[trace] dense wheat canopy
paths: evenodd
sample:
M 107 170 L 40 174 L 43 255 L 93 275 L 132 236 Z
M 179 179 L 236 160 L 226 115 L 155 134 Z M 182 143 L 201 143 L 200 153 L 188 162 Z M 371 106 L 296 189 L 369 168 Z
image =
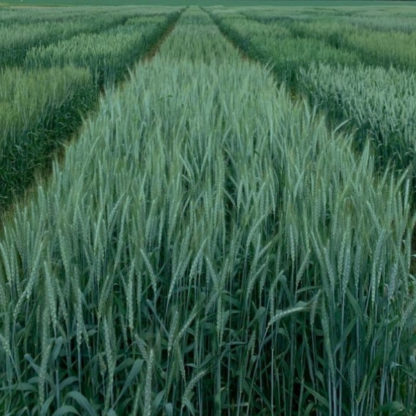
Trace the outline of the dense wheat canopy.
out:
M 77 10 L 45 12 L 44 19 L 54 21 L 53 28 L 97 18 L 106 28 L 76 31 L 49 41 L 23 42 L 25 55 L 0 73 L 0 151 L 0 178 L 11 185 L 0 234 L 0 413 L 8 416 L 23 415 L 242 415 L 414 415 L 416 399 L 416 311 L 413 242 L 414 219 L 414 80 L 411 65 L 384 68 L 380 56 L 390 60 L 388 49 L 370 64 L 361 62 L 362 46 L 335 46 L 333 36 L 299 34 L 319 26 L 309 9 L 304 14 L 242 8 L 130 8 L 112 13 L 105 8 L 79 15 Z M 339 29 L 358 37 L 358 26 L 382 36 L 398 24 L 394 20 L 371 26 L 370 16 L 339 15 Z M 37 33 L 39 16 L 0 15 L 0 31 L 20 24 Z M 43 155 L 53 156 L 55 147 L 67 139 L 67 144 L 48 172 Z M 410 37 L 409 22 L 395 32 Z M 333 12 L 329 10 L 322 27 L 329 27 Z M 36 165 L 27 184 L 26 167 Z M 23 199 L 15 189 L 29 190 Z

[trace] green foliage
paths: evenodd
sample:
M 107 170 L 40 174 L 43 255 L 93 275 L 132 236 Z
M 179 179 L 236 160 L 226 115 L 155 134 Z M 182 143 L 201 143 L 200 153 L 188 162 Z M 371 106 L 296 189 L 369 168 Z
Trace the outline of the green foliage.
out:
M 293 8 L 294 7 L 310 7 L 311 0 L 216 0 L 212 2 L 205 0 L 21 0 L 18 5 L 27 7 L 36 6 L 36 7 L 43 6 L 92 6 L 96 7 L 109 6 L 144 5 L 152 7 L 157 6 L 166 6 L 170 7 L 175 6 L 196 6 L 205 7 L 211 4 L 229 7 L 265 6 L 272 7 L 280 6 Z M 406 1 L 360 0 L 359 6 L 386 6 L 395 7 L 409 3 Z M 314 0 L 313 5 L 317 6 L 330 7 L 334 7 L 334 0 Z M 336 3 L 341 6 L 357 6 L 357 0 L 337 0 Z M 16 0 L 1 1 L 5 5 L 16 6 Z
M 249 18 L 263 23 L 285 21 L 286 23 L 303 21 L 313 23 L 313 25 L 319 32 L 322 27 L 338 26 L 338 31 L 365 28 L 384 31 L 394 31 L 411 32 L 416 29 L 416 11 L 411 3 L 402 3 L 396 2 L 394 3 L 384 2 L 381 8 L 380 4 L 373 3 L 374 8 L 360 2 L 356 2 L 354 7 L 347 7 L 340 2 L 332 7 L 320 7 L 314 2 L 309 4 L 309 8 L 305 5 L 300 7 L 294 3 L 292 7 L 267 7 L 228 9 L 233 12 L 237 10 Z
M 126 6 L 122 8 L 115 9 L 114 7 L 91 7 L 83 5 L 76 7 L 52 7 L 48 8 L 44 7 L 38 7 L 0 8 L 0 26 L 2 27 L 13 24 L 29 24 L 38 22 L 51 23 L 66 21 L 82 17 L 89 19 L 93 17 L 96 19 L 102 18 L 107 19 L 111 16 L 118 16 L 131 17 L 137 15 L 151 15 L 163 13 L 169 13 L 175 11 L 177 7 L 143 6 Z
M 295 33 L 308 39 L 312 37 L 321 39 L 328 42 L 335 47 L 347 49 L 354 51 L 359 54 L 361 60 L 370 65 L 381 65 L 387 67 L 393 66 L 402 69 L 416 69 L 416 32 L 414 32 L 415 27 L 409 32 L 399 30 L 393 25 L 393 29 L 387 28 L 384 30 L 377 30 L 360 25 L 356 25 L 346 22 L 340 22 L 336 17 L 329 21 L 295 22 L 289 26 Z
M 404 409 L 412 415 L 416 398 L 414 276 L 410 274 L 413 221 L 408 183 L 389 172 L 377 180 L 368 146 L 357 156 L 352 148 L 352 138 L 330 132 L 305 103 L 293 104 L 284 89 L 278 91 L 271 75 L 260 65 L 243 59 L 205 14 L 191 9 L 185 14 L 152 61 L 140 63 L 123 89 L 106 93 L 97 116 L 86 124 L 79 140 L 68 148 L 63 165 L 56 165 L 48 186 L 40 184 L 32 201 L 17 208 L 13 219 L 5 224 L 0 242 L 0 409 L 3 414 L 18 414 L 26 405 L 34 416 L 75 412 L 82 414 L 176 415 L 201 414 L 305 415 L 309 414 L 369 416 L 380 411 L 393 415 Z
M 352 52 L 337 49 L 323 41 L 312 38 L 301 38 L 292 34 L 283 22 L 275 22 L 266 24 L 252 21 L 245 17 L 227 16 L 219 11 L 212 16 L 224 34 L 231 39 L 246 53 L 252 58 L 257 59 L 270 65 L 273 69 L 279 81 L 283 81 L 291 86 L 295 84 L 299 67 L 307 66 L 312 62 L 335 63 L 353 65 L 359 63 L 359 57 Z
M 97 96 L 97 92 L 92 79 L 88 71 L 71 67 L 59 69 L 55 68 L 47 70 L 33 71 L 28 73 L 15 69 L 8 69 L 0 72 L 0 124 L 2 128 L 0 136 L 0 209 L 9 204 L 15 194 L 18 194 L 30 184 L 36 169 L 44 166 L 52 151 L 64 142 L 67 137 L 81 124 L 81 114 L 91 107 Z
M 299 81 L 300 86 L 311 99 L 314 104 L 325 110 L 338 119 L 349 119 L 358 130 L 356 136 L 358 140 L 365 141 L 367 136 L 373 140 L 378 166 L 385 166 L 393 160 L 397 168 L 405 169 L 409 166 L 416 167 L 416 117 L 416 79 L 413 73 L 398 71 L 392 68 L 388 70 L 382 68 L 362 67 L 351 68 L 338 66 L 334 67 L 320 64 L 300 70 Z
M 363 27 L 364 16 L 358 24 L 355 15 L 342 17 L 337 9 L 331 17 L 325 16 L 313 17 L 312 10 L 300 17 L 292 13 L 279 16 L 264 12 L 253 13 L 253 19 L 218 9 L 214 11 L 214 17 L 226 35 L 235 41 L 240 48 L 252 57 L 272 66 L 279 81 L 286 81 L 298 95 L 309 97 L 310 102 L 326 112 L 332 122 L 355 128 L 355 141 L 361 150 L 369 137 L 372 142 L 376 166 L 381 169 L 393 162 L 396 169 L 405 170 L 410 166 L 414 175 L 415 161 L 415 106 L 416 82 L 411 72 L 391 68 L 392 63 L 400 67 L 412 68 L 412 56 L 416 56 L 411 46 L 404 52 L 408 43 L 413 44 L 414 33 L 394 32 L 388 30 L 378 31 Z M 390 69 L 384 69 L 375 65 L 382 64 Z M 364 61 L 369 66 L 364 66 L 360 61 Z
M 102 31 L 103 29 L 121 24 L 126 20 L 125 11 L 112 14 L 93 13 L 82 16 L 68 17 L 64 20 L 50 21 L 46 25 L 44 21 L 29 24 L 23 23 L 18 23 L 4 26 L 0 26 L 0 67 L 9 66 L 20 66 L 23 62 L 27 52 L 32 48 L 41 45 L 47 45 L 55 42 L 61 39 L 66 39 L 83 32 L 90 33 Z
M 360 59 L 372 64 L 409 66 L 413 59 L 414 49 L 408 46 L 414 44 L 415 12 L 410 9 L 405 16 L 403 9 L 400 14 L 399 12 L 389 11 L 388 18 L 385 10 L 380 10 L 365 9 L 365 11 L 343 12 L 343 9 L 304 9 L 300 12 L 287 10 L 281 13 L 277 7 L 272 11 L 259 9 L 253 12 L 245 10 L 244 15 L 249 19 L 262 23 L 269 23 L 268 27 L 279 25 L 297 36 L 308 39 L 317 39 L 322 40 L 337 48 L 353 50 L 360 54 Z
M 31 24 L 41 22 L 46 23 L 64 21 L 62 20 L 77 18 L 87 14 L 86 13 L 92 14 L 102 12 L 103 9 L 99 8 L 92 10 L 89 8 L 73 8 L 69 7 L 67 8 L 0 8 L 0 25 L 3 29 L 6 26 L 14 24 Z
M 90 69 L 94 76 L 95 81 L 100 85 L 113 83 L 115 80 L 119 80 L 126 71 L 126 67 L 131 65 L 151 48 L 172 22 L 178 18 L 178 12 L 167 15 L 150 17 L 144 16 L 131 19 L 124 25 L 96 34 L 81 34 L 70 39 L 61 41 L 45 47 L 33 48 L 27 54 L 24 65 L 28 68 L 47 67 L 61 67 L 69 64 Z
M 0 125 L 2 129 L 0 137 L 0 211 L 6 207 L 32 183 L 34 174 L 48 165 L 54 150 L 59 148 L 81 124 L 83 115 L 92 109 L 98 97 L 99 89 L 104 83 L 108 86 L 121 79 L 128 71 L 130 65 L 147 52 L 178 17 L 177 11 L 161 16 L 134 17 L 134 13 L 125 16 L 128 11 L 122 11 L 115 14 L 124 16 L 123 20 L 127 20 L 124 26 L 99 34 L 81 35 L 46 48 L 31 48 L 26 60 L 26 71 L 15 69 L 6 69 L 0 73 Z M 118 19 L 113 15 L 112 20 Z

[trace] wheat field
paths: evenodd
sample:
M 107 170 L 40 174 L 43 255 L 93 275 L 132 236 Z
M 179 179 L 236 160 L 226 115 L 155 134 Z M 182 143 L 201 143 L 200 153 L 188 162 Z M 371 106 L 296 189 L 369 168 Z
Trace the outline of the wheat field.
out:
M 366 15 L 354 7 L 334 8 L 209 7 L 134 6 L 123 8 L 50 8 L 34 12 L 0 8 L 0 31 L 9 34 L 0 40 L 0 48 L 9 51 L 0 60 L 0 413 L 9 416 L 116 415 L 309 415 L 416 415 L 416 315 L 414 245 L 414 101 L 413 46 L 393 51 L 394 42 L 414 36 L 413 16 L 376 9 Z

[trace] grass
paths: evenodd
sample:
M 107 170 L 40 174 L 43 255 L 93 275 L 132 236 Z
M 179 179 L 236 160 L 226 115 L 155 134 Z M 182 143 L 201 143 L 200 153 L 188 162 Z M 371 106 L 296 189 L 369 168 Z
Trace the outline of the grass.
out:
M 139 64 L 122 90 L 109 91 L 101 100 L 99 113 L 85 125 L 79 140 L 68 147 L 63 165 L 56 164 L 48 186 L 40 183 L 32 201 L 17 207 L 11 220 L 4 225 L 0 246 L 0 381 L 2 414 L 13 415 L 30 408 L 33 415 L 58 413 L 151 415 L 155 414 L 306 415 L 310 414 L 366 416 L 379 413 L 413 415 L 416 398 L 414 276 L 410 273 L 412 232 L 415 221 L 411 208 L 409 182 L 389 171 L 376 176 L 369 145 L 358 156 L 352 148 L 352 137 L 329 131 L 325 122 L 304 103 L 293 103 L 284 88 L 277 89 L 272 73 L 259 64 L 245 60 L 222 35 L 207 14 L 193 8 L 186 11 L 153 60 Z

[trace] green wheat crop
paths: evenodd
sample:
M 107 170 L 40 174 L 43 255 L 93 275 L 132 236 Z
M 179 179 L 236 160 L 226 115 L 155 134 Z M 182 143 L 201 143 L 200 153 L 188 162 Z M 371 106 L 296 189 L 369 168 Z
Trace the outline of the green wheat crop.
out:
M 49 184 L 40 184 L 31 202 L 18 206 L 13 217 L 4 225 L 0 243 L 0 408 L 4 414 L 22 414 L 25 408 L 35 415 L 56 413 L 154 415 L 373 415 L 381 409 L 391 415 L 400 407 L 410 415 L 415 412 L 415 308 L 411 242 L 414 220 L 410 206 L 409 182 L 387 171 L 381 177 L 374 174 L 374 161 L 367 145 L 359 156 L 352 150 L 352 137 L 328 131 L 326 124 L 304 103 L 293 104 L 283 88 L 278 90 L 269 70 L 245 59 L 226 41 L 207 14 L 189 8 L 153 60 L 139 64 L 122 90 L 109 91 L 101 100 L 98 114 L 86 124 L 78 141 L 68 148 L 62 165 L 55 164 Z
M 0 210 L 4 209 L 32 183 L 33 175 L 47 166 L 54 151 L 62 145 L 81 124 L 82 116 L 92 109 L 98 97 L 98 86 L 105 84 L 109 86 L 123 78 L 134 61 L 143 56 L 158 40 L 168 28 L 178 17 L 177 9 L 161 15 L 150 14 L 140 17 L 130 14 L 125 24 L 99 34 L 80 35 L 45 48 L 32 48 L 27 55 L 25 70 L 5 69 L 0 74 L 0 125 L 2 129 L 0 139 Z M 121 15 L 125 16 L 128 11 L 118 11 L 111 19 L 115 20 Z
M 153 46 L 167 28 L 178 16 L 178 11 L 170 14 L 149 17 L 145 16 L 129 19 L 125 24 L 112 29 L 95 34 L 81 34 L 70 39 L 60 41 L 55 44 L 33 48 L 28 52 L 25 61 L 25 68 L 50 67 L 60 67 L 70 65 L 89 68 L 93 74 L 97 83 L 101 85 L 105 83 L 110 84 L 120 79 L 128 67 Z
M 11 25 L 0 26 L 0 67 L 11 66 L 21 66 L 27 53 L 31 48 L 42 45 L 47 45 L 55 42 L 61 39 L 67 39 L 80 33 L 91 33 L 98 32 L 106 28 L 122 24 L 127 18 L 131 16 L 131 11 L 125 11 L 123 10 L 115 13 L 105 13 L 95 12 L 80 16 L 75 15 L 72 19 L 70 16 L 65 19 L 57 19 L 47 22 L 41 21 L 28 24 L 19 22 Z
M 87 70 L 70 67 L 66 67 L 61 69 L 53 68 L 46 70 L 32 71 L 28 73 L 17 69 L 7 69 L 0 72 L 0 208 L 2 209 L 10 203 L 15 194 L 19 194 L 31 182 L 34 172 L 39 168 L 43 166 L 53 150 L 62 143 L 68 136 L 81 122 L 81 114 L 91 107 L 97 96 L 97 92 L 90 74 Z
M 299 67 L 308 66 L 312 62 L 320 62 L 330 64 L 356 65 L 359 61 L 358 55 L 353 52 L 340 50 L 319 39 L 309 38 L 301 38 L 295 35 L 281 22 L 261 23 L 236 15 L 229 15 L 220 10 L 213 13 L 212 16 L 224 34 L 231 39 L 247 54 L 251 57 L 269 65 L 272 67 L 279 81 L 285 82 L 291 86 L 295 85 Z
M 382 68 L 362 67 L 349 68 L 337 66 L 333 67 L 325 65 L 313 65 L 307 69 L 300 69 L 299 83 L 301 87 L 316 105 L 332 113 L 336 118 L 349 120 L 359 130 L 356 134 L 357 139 L 363 140 L 370 136 L 373 142 L 378 165 L 385 166 L 392 161 L 398 168 L 405 169 L 412 165 L 413 172 L 416 161 L 416 121 L 415 117 L 416 109 L 416 79 L 413 73 L 398 71 L 392 68 L 386 70 Z

